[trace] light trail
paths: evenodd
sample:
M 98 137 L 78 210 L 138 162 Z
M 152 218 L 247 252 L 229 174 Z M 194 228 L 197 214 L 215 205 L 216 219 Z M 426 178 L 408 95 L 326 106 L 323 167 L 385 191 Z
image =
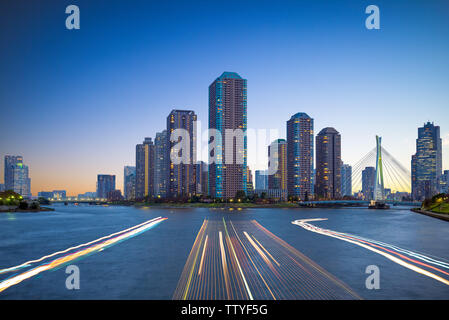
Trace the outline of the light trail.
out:
M 245 286 L 245 288 L 250 299 L 250 300 L 254 300 L 254 299 L 251 292 L 245 277 L 241 267 L 238 259 L 233 245 L 228 233 L 227 229 L 226 224 L 223 217 L 223 221 L 227 238 L 229 238 L 229 243 L 236 262 L 241 276 Z
M 31 260 L 10 268 L 0 269 L 0 274 L 1 274 L 17 270 L 26 267 L 30 266 L 34 263 L 40 262 L 44 260 L 52 257 L 58 255 L 77 249 L 81 248 L 112 237 L 122 233 L 124 233 L 142 226 L 146 224 L 150 223 L 156 220 L 161 219 L 161 216 L 144 222 L 135 226 L 129 228 L 103 237 L 92 241 L 87 243 L 81 244 L 80 245 L 68 248 L 62 251 L 60 251 L 47 255 L 35 260 Z
M 361 299 L 350 288 L 311 260 L 270 232 L 254 220 L 247 220 L 233 221 L 222 218 L 218 219 L 204 220 L 186 262 L 173 295 L 173 299 L 193 300 L 197 299 L 220 300 L 313 299 Z
M 201 275 L 202 267 L 203 269 L 204 257 L 207 246 L 208 236 L 207 234 L 204 242 L 204 243 L 201 259 L 200 263 L 200 267 L 198 273 L 198 275 Z
M 191 251 L 189 258 L 191 258 L 194 251 L 196 252 L 194 258 L 191 259 L 193 259 L 192 266 L 190 270 L 188 279 L 184 292 L 183 296 L 183 300 L 186 300 L 187 295 L 188 295 L 191 282 L 198 255 L 200 248 L 200 244 L 202 239 L 204 235 L 204 231 L 207 225 L 207 220 L 204 220 L 199 232 L 198 233 Z
M 225 282 L 227 295 L 230 296 L 230 291 L 229 276 L 227 267 L 226 256 L 224 247 L 223 242 L 222 233 L 220 230 L 219 234 L 219 238 L 221 255 L 223 271 Z
M 378 241 L 369 239 L 346 233 L 343 233 L 318 227 L 307 222 L 309 222 L 328 220 L 323 218 L 318 218 L 314 219 L 308 219 L 296 220 L 291 223 L 301 227 L 309 231 L 335 238 L 354 244 L 381 255 L 394 262 L 418 273 L 434 279 L 447 285 L 449 285 L 449 280 L 439 275 L 433 273 L 414 264 L 416 264 L 434 270 L 449 276 L 449 272 L 440 269 L 434 266 L 435 265 L 449 270 L 449 263 L 442 261 L 408 250 L 392 245 Z M 411 257 L 416 258 L 416 259 L 409 258 Z
M 271 262 L 262 250 L 253 240 L 248 234 L 245 230 L 243 233 L 250 243 L 256 250 L 269 267 L 273 272 L 276 276 L 280 277 L 279 273 L 276 270 Z
M 23 281 L 39 274 L 45 271 L 59 267 L 69 262 L 80 258 L 84 256 L 104 249 L 120 242 L 128 239 L 148 230 L 167 219 L 167 218 L 158 217 L 133 227 L 93 241 L 52 254 L 33 261 L 32 263 L 40 262 L 50 257 L 54 257 L 55 255 L 68 252 L 72 250 L 87 246 L 91 244 L 96 243 L 84 249 L 68 254 L 19 274 L 9 278 L 0 282 L 0 292 Z M 25 263 L 16 267 L 8 268 L 9 270 L 14 269 L 22 268 L 26 265 L 32 265 L 29 263 Z M 105 241 L 98 242 L 103 239 Z
M 274 260 L 274 258 L 262 244 L 253 236 L 253 238 L 257 243 L 265 252 L 277 265 L 279 268 L 280 264 L 275 258 Z

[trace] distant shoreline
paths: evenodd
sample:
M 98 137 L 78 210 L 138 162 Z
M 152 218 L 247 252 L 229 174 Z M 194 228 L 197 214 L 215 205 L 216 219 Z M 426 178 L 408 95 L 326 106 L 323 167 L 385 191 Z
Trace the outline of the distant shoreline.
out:
M 37 209 L 20 209 L 16 206 L 0 206 L 0 213 L 6 213 L 25 212 L 42 212 L 55 211 L 55 209 L 46 207 L 41 207 Z

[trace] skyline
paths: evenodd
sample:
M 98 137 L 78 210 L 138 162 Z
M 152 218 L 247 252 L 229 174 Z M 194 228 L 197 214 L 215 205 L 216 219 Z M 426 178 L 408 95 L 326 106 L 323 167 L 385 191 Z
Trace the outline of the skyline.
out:
M 378 2 L 381 12 L 381 30 L 369 31 L 364 28 L 364 4 L 335 5 L 331 2 L 315 4 L 308 4 L 306 12 L 290 9 L 297 4 L 285 1 L 282 5 L 262 2 L 251 12 L 251 2 L 244 2 L 240 12 L 214 4 L 204 4 L 204 12 L 181 5 L 162 19 L 155 13 L 168 11 L 167 4 L 137 2 L 132 5 L 113 3 L 106 15 L 100 5 L 78 0 L 81 12 L 81 29 L 73 32 L 63 29 L 65 4 L 49 3 L 41 7 L 42 15 L 35 15 L 36 4 L 0 4 L 2 13 L 5 6 L 12 6 L 24 19 L 1 18 L 2 29 L 11 31 L 1 42 L 17 37 L 18 46 L 5 50 L 1 63 L 2 105 L 11 115 L 0 120 L 0 139 L 0 157 L 10 154 L 23 156 L 30 168 L 33 195 L 42 190 L 66 189 L 69 196 L 95 190 L 96 174 L 115 174 L 118 188 L 123 191 L 123 166 L 134 165 L 134 149 L 136 144 L 164 129 L 163 121 L 172 109 L 193 109 L 205 130 L 207 126 L 208 86 L 224 71 L 235 71 L 248 80 L 248 128 L 278 129 L 284 139 L 286 121 L 296 112 L 304 112 L 314 119 L 315 135 L 324 127 L 334 127 L 342 135 L 342 161 L 352 165 L 372 148 L 376 134 L 382 135 L 385 147 L 409 170 L 410 158 L 414 154 L 418 128 L 428 121 L 440 126 L 443 143 L 443 169 L 449 169 L 449 127 L 447 63 L 449 24 L 443 13 L 447 4 L 440 1 L 425 5 Z M 253 19 L 235 19 L 228 36 L 206 12 L 222 8 L 217 14 L 226 17 L 242 18 L 245 12 Z M 216 54 L 215 60 L 208 54 L 216 43 L 214 39 L 223 35 L 230 52 Z M 256 163 L 249 145 L 249 165 L 252 171 L 266 169 L 267 157 Z M 129 19 L 113 20 L 123 9 L 129 13 Z M 42 43 L 29 42 L 39 36 Z M 0 182 L 3 178 L 3 163 L 0 168 Z M 31 43 L 36 50 L 27 52 Z M 344 22 L 340 21 L 336 14 L 342 14 Z M 367 123 L 367 110 L 372 112 Z M 21 122 L 8 121 L 17 117 Z M 396 13 L 402 19 L 393 19 Z

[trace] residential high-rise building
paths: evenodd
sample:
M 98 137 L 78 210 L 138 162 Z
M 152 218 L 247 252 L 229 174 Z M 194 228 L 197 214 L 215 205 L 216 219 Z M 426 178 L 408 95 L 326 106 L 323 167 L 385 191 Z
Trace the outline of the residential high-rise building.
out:
M 362 172 L 362 192 L 365 200 L 373 200 L 374 198 L 374 189 L 376 174 L 376 169 L 373 167 L 366 167 Z
M 416 141 L 416 153 L 412 157 L 411 163 L 412 171 L 412 196 L 414 200 L 422 200 L 426 198 L 430 198 L 434 195 L 438 193 L 439 187 L 439 180 L 442 173 L 442 141 L 440 137 L 440 127 L 433 124 L 433 123 L 428 122 L 422 127 L 418 128 L 418 137 Z
M 209 155 L 215 159 L 209 162 L 209 185 L 210 195 L 215 198 L 233 198 L 238 191 L 242 191 L 247 192 L 247 141 L 246 133 L 247 127 L 247 80 L 243 78 L 235 72 L 225 72 L 209 86 L 209 129 L 216 132 L 221 135 L 221 139 L 214 137 L 209 145 Z
M 327 199 L 339 199 L 341 196 L 341 167 L 342 163 L 341 158 L 341 137 L 338 131 L 330 127 L 328 127 L 321 130 L 316 137 L 316 169 L 315 194 L 318 198 Z
M 195 174 L 196 172 L 196 192 L 197 194 L 208 195 L 208 164 L 202 161 L 198 161 L 196 165 L 196 169 Z
M 196 193 L 195 187 L 196 183 L 195 170 L 196 172 L 196 125 L 197 117 L 194 111 L 188 110 L 172 110 L 167 118 L 167 128 L 169 153 L 170 157 L 169 161 L 168 174 L 169 177 L 168 184 L 169 197 L 190 197 Z M 177 149 L 180 144 L 184 150 Z M 178 157 L 177 164 L 174 160 L 174 157 Z
M 154 145 L 152 139 L 147 137 L 142 144 L 136 145 L 136 176 L 135 197 L 137 200 L 141 200 L 148 196 L 153 198 L 154 194 L 154 165 L 155 161 L 154 156 Z
M 352 196 L 352 168 L 351 166 L 347 164 L 343 164 L 341 168 L 341 183 L 342 181 L 341 188 L 341 195 L 344 196 Z
M 13 190 L 14 186 L 14 167 L 19 164 L 23 164 L 23 157 L 21 156 L 16 156 L 6 155 L 4 158 L 4 178 L 5 190 Z
M 256 188 L 254 189 L 264 190 L 268 189 L 268 171 L 266 170 L 256 170 L 255 173 L 255 180 Z
M 287 182 L 288 195 L 298 197 L 302 200 L 309 199 L 312 194 L 313 196 L 312 184 L 313 162 L 314 146 L 313 119 L 309 117 L 306 113 L 297 113 L 291 117 L 291 119 L 287 121 L 287 161 L 288 183 Z
M 253 195 L 254 193 L 253 179 L 252 172 L 249 167 L 248 165 L 247 167 L 247 171 L 246 175 L 247 179 L 247 195 Z
M 29 167 L 21 163 L 19 163 L 14 166 L 13 171 L 13 177 L 14 181 L 12 190 L 17 193 L 21 195 L 25 198 L 31 198 L 30 183 L 31 179 L 29 177 Z
M 23 156 L 14 156 L 6 155 L 4 160 L 5 160 L 4 174 L 5 180 L 5 190 L 11 190 L 21 195 L 25 198 L 31 198 L 31 180 L 29 177 L 29 168 L 23 162 Z
M 107 200 L 110 201 L 119 201 L 123 200 L 123 198 L 120 190 L 112 190 L 107 193 Z
M 155 144 L 155 168 L 154 181 L 155 195 L 163 198 L 167 197 L 168 186 L 169 176 L 170 156 L 169 152 L 167 130 L 163 130 L 162 132 L 156 133 Z
M 103 199 L 107 199 L 108 197 L 108 193 L 114 190 L 115 190 L 116 183 L 116 179 L 115 175 L 111 175 L 99 174 L 97 177 L 97 189 L 96 193 L 98 198 Z
M 135 195 L 136 175 L 136 167 L 132 166 L 125 166 L 124 169 L 124 178 L 123 183 L 124 197 L 127 200 L 131 200 L 135 199 Z
M 285 139 L 277 139 L 271 143 L 268 147 L 268 164 L 269 170 L 273 170 L 275 173 L 268 175 L 268 189 L 287 189 L 287 143 Z
M 311 183 L 311 188 L 314 192 L 315 189 L 316 175 L 316 168 L 313 168 L 312 172 Z

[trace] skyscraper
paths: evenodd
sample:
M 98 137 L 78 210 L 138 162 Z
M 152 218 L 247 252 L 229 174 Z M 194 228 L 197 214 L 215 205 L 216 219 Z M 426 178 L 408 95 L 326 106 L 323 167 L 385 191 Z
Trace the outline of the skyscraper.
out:
M 211 197 L 228 199 L 235 197 L 237 191 L 242 191 L 247 192 L 247 139 L 246 135 L 247 125 L 247 81 L 234 72 L 225 72 L 209 86 L 209 130 L 214 129 L 221 135 L 221 139 L 215 137 L 211 139 L 215 145 L 209 143 L 209 155 L 215 159 L 209 162 L 209 188 Z
M 277 139 L 271 143 L 268 147 L 268 157 L 269 161 L 268 165 L 269 169 L 276 171 L 272 174 L 268 175 L 268 189 L 287 189 L 287 143 L 285 139 Z
M 256 187 L 255 189 L 263 190 L 268 189 L 268 174 L 267 170 L 256 170 L 255 173 L 255 181 Z
M 136 172 L 136 167 L 132 166 L 125 166 L 124 169 L 124 178 L 123 182 L 124 186 L 123 185 L 124 194 L 124 198 L 127 200 L 131 200 L 135 199 L 135 192 Z
M 208 195 L 208 166 L 205 162 L 201 161 L 197 161 L 199 162 L 196 165 L 196 172 L 195 170 L 196 176 L 196 192 L 197 194 Z
M 152 197 L 154 194 L 154 145 L 152 139 L 147 137 L 142 144 L 136 145 L 136 188 L 135 195 L 136 199 L 141 200 L 147 196 Z
M 197 117 L 194 111 L 188 110 L 172 110 L 167 118 L 167 123 L 168 145 L 170 152 L 169 166 L 168 170 L 169 178 L 168 182 L 169 188 L 169 197 L 190 197 L 196 193 L 195 187 L 196 183 L 195 173 L 196 167 L 196 125 Z M 182 159 L 179 164 L 173 161 L 174 155 Z M 178 144 L 181 144 L 186 150 L 176 150 Z M 176 134 L 178 128 L 183 130 L 178 130 L 180 134 Z
M 114 190 L 115 190 L 115 185 L 116 179 L 115 175 L 111 175 L 99 174 L 97 177 L 97 190 L 96 194 L 98 198 L 102 199 L 106 199 L 108 197 L 108 193 Z
M 414 200 L 422 200 L 426 198 L 430 198 L 434 195 L 438 193 L 438 186 L 440 177 L 442 173 L 442 141 L 440 137 L 440 127 L 433 124 L 433 123 L 428 122 L 422 127 L 418 128 L 418 137 L 416 141 L 416 153 L 412 157 L 411 163 L 412 171 L 412 196 Z
M 376 169 L 373 167 L 366 167 L 362 172 L 362 192 L 365 200 L 370 200 L 374 199 L 374 189 L 376 173 Z
M 169 152 L 167 130 L 163 130 L 162 132 L 156 133 L 155 144 L 155 171 L 154 180 L 155 195 L 163 198 L 167 197 L 167 192 L 169 176 L 168 172 L 170 163 L 169 161 L 170 157 Z
M 341 183 L 342 181 L 341 192 L 342 196 L 352 196 L 352 168 L 351 166 L 347 164 L 343 164 L 341 168 Z
M 18 163 L 23 164 L 23 157 L 21 156 L 16 156 L 6 155 L 4 158 L 4 180 L 5 190 L 13 190 L 14 186 L 14 171 L 13 173 L 14 168 Z
M 253 179 L 252 172 L 248 165 L 247 167 L 247 171 L 246 175 L 247 179 L 247 195 L 252 195 L 254 194 Z
M 322 129 L 316 137 L 316 169 L 315 192 L 317 197 L 325 199 L 337 199 L 341 197 L 341 137 L 337 130 L 328 126 L 327 128 Z
M 287 186 L 288 190 L 288 195 L 298 197 L 302 200 L 308 199 L 313 193 L 312 187 L 313 157 L 314 144 L 313 137 L 313 119 L 309 117 L 306 113 L 297 113 L 291 117 L 291 119 L 287 121 L 287 162 L 288 182 Z
M 4 173 L 5 183 L 4 190 L 12 190 L 17 193 L 21 195 L 25 198 L 31 198 L 31 180 L 29 177 L 29 170 L 28 166 L 24 165 L 22 156 L 14 156 L 6 155 L 4 161 L 5 159 Z

